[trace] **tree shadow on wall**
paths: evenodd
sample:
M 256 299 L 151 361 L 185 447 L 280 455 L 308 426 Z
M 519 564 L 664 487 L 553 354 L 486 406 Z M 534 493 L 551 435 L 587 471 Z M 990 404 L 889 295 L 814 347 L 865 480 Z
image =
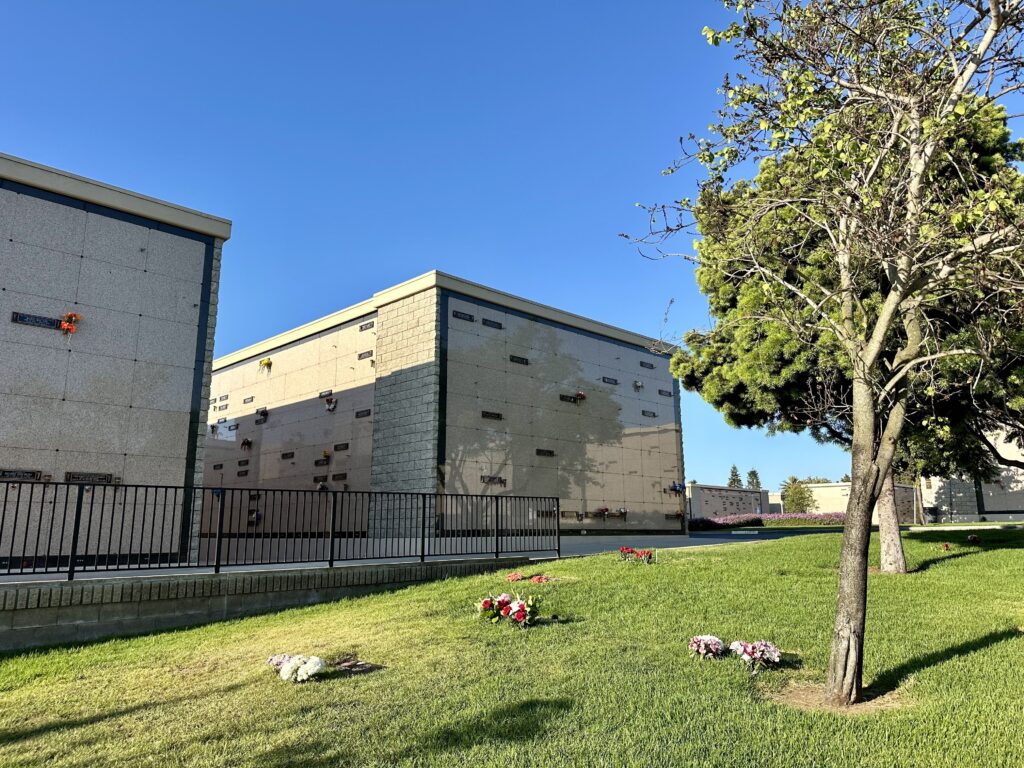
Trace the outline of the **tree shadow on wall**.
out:
M 501 492 L 573 498 L 577 492 L 583 496 L 583 508 L 587 505 L 588 482 L 608 471 L 620 472 L 622 467 L 613 467 L 594 455 L 593 447 L 601 445 L 621 446 L 624 432 L 619 404 L 614 397 L 615 385 L 588 379 L 581 363 L 562 343 L 555 330 L 546 326 L 532 324 L 509 335 L 507 342 L 510 348 L 532 349 L 544 352 L 530 359 L 524 374 L 530 375 L 529 390 L 517 392 L 509 401 L 533 408 L 536 422 L 530 430 L 536 437 L 516 445 L 508 428 L 486 429 L 483 422 L 474 441 L 456 441 L 448 438 L 449 492 L 470 492 L 465 479 L 476 473 L 470 468 L 482 459 L 490 464 L 485 474 L 503 476 L 510 468 L 514 473 L 511 489 Z M 559 441 L 557 453 L 550 459 L 538 458 L 534 450 L 550 445 L 544 434 Z M 585 393 L 586 398 L 574 404 L 562 402 L 561 395 L 574 396 L 579 392 Z
M 569 711 L 573 705 L 569 699 L 529 699 L 518 703 L 506 705 L 466 720 L 461 724 L 437 729 L 429 733 L 419 744 L 402 757 L 411 757 L 424 751 L 438 752 L 469 748 L 480 745 L 514 743 L 535 740 L 544 736 L 551 726 L 555 718 Z

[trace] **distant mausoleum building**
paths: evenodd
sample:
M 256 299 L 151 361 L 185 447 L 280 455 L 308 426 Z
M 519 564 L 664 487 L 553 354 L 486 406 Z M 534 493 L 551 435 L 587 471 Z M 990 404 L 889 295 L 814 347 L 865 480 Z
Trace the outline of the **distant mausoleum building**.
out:
M 204 481 L 209 486 L 535 496 L 558 497 L 565 526 L 680 528 L 684 504 L 679 392 L 667 365 L 672 351 L 651 339 L 435 271 L 375 294 L 371 299 L 216 360 L 211 391 Z
M 805 487 L 810 491 L 817 505 L 814 513 L 825 514 L 845 514 L 850 494 L 851 482 L 837 482 L 835 483 L 804 483 Z M 895 496 L 897 516 L 900 523 L 915 523 L 915 489 L 913 485 L 896 483 L 895 488 Z M 872 512 L 872 523 L 878 525 L 877 509 Z
M 692 483 L 688 486 L 689 506 L 690 515 L 693 519 L 704 518 L 714 518 L 726 516 L 746 514 L 767 514 L 770 510 L 768 490 L 752 489 Z
M 1002 467 L 999 477 L 990 482 L 953 478 L 924 477 L 921 481 L 921 492 L 925 513 L 933 519 L 964 522 L 989 521 L 1024 522 L 1024 470 L 1011 467 Z M 1024 461 L 1024 452 L 1015 444 L 994 434 L 993 438 L 1001 455 L 1011 460 Z
M 200 481 L 221 247 L 230 235 L 231 222 L 6 155 L 0 155 L 0 450 L 0 481 L 30 480 L 187 486 Z

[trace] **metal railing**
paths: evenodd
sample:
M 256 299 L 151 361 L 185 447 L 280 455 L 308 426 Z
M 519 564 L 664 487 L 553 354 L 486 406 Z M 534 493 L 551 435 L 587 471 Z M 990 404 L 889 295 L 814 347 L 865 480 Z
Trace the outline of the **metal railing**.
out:
M 360 561 L 480 556 L 549 551 L 560 553 L 559 500 L 547 497 L 376 492 L 115 485 L 0 481 L 0 575 L 62 573 L 71 581 L 77 573 L 192 568 L 220 570 L 224 567 Z

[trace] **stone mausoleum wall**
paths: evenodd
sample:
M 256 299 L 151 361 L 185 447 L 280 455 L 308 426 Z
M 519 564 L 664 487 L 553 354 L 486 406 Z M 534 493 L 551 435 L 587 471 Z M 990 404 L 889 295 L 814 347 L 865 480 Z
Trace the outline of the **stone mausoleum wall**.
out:
M 187 485 L 194 481 L 203 449 L 206 414 L 202 393 L 209 380 L 221 246 L 230 234 L 230 222 L 0 154 L 0 361 L 0 479 L 44 479 L 105 483 Z M 69 312 L 81 316 L 74 333 L 64 333 L 56 326 Z

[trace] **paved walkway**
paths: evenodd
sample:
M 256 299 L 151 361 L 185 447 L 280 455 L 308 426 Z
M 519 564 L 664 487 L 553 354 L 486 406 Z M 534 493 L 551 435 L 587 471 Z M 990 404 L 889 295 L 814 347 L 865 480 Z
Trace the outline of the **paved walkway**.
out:
M 798 535 L 806 535 L 817 532 L 804 529 L 795 530 L 776 529 L 727 532 L 694 532 L 688 536 L 665 534 L 583 535 L 561 535 L 561 549 L 563 557 L 579 556 L 614 551 L 623 546 L 635 548 L 672 548 L 770 540 Z
M 767 529 L 733 532 L 697 532 L 688 536 L 664 534 L 583 535 L 561 535 L 562 557 L 575 557 L 616 551 L 621 545 L 636 548 L 669 548 L 703 546 L 730 543 L 762 541 L 818 532 L 805 530 Z M 212 572 L 212 568 L 155 568 L 139 570 L 78 570 L 75 575 L 75 581 L 102 578 L 137 577 L 151 577 Z M 223 566 L 222 572 L 293 570 L 326 567 L 326 562 Z M 66 573 L 50 573 L 0 574 L 0 584 L 9 583 L 66 581 Z M 402 558 L 338 560 L 335 567 L 388 563 L 419 563 L 419 557 Z M 539 559 L 551 558 L 555 552 L 537 551 L 535 552 L 503 553 L 502 557 L 527 557 Z M 490 558 L 494 555 L 453 555 L 428 557 L 427 561 Z

